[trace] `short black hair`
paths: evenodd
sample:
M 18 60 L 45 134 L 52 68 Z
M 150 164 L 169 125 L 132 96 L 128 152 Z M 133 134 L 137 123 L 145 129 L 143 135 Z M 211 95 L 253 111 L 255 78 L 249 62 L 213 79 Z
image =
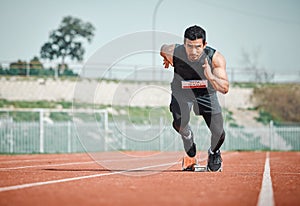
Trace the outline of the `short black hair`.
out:
M 202 38 L 203 42 L 204 45 L 206 41 L 206 33 L 204 29 L 199 26 L 195 25 L 193 26 L 192 26 L 186 29 L 184 35 L 184 43 L 186 38 L 192 41 L 198 39 Z

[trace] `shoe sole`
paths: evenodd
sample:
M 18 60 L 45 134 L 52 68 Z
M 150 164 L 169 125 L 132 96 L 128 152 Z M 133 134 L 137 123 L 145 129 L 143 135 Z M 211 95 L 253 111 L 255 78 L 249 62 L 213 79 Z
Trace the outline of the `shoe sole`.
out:
M 218 170 L 214 171 L 212 170 L 207 166 L 206 166 L 206 170 L 209 172 L 222 172 L 223 170 L 222 165 Z

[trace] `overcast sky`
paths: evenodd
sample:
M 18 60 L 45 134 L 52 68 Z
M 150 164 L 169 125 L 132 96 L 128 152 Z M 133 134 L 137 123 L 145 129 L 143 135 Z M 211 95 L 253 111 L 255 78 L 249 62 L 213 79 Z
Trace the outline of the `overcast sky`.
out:
M 279 71 L 299 71 L 300 67 L 298 63 L 300 43 L 300 0 L 254 0 L 250 1 L 226 0 L 163 0 L 158 8 L 156 16 L 156 30 L 171 33 L 182 37 L 186 28 L 196 24 L 206 28 L 208 44 L 221 52 L 227 59 L 228 67 L 243 67 L 245 63 L 243 59 L 243 51 L 249 54 L 250 58 L 260 67 L 270 70 Z M 93 24 L 96 29 L 95 36 L 91 44 L 85 44 L 86 51 L 85 61 L 104 45 L 123 35 L 141 31 L 147 31 L 152 29 L 154 8 L 159 0 L 83 0 L 0 0 L 0 25 L 1 29 L 0 48 L 0 62 L 16 61 L 18 59 L 29 61 L 34 56 L 39 56 L 40 47 L 48 40 L 49 32 L 57 28 L 64 16 L 71 15 Z

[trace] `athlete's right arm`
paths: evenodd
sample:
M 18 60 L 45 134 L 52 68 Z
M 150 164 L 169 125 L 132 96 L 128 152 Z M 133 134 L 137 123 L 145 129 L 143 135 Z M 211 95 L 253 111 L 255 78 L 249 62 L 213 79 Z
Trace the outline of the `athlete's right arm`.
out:
M 164 44 L 161 48 L 160 55 L 164 58 L 163 63 L 165 68 L 168 68 L 170 64 L 172 67 L 173 65 L 173 55 L 175 47 L 175 44 L 168 45 Z

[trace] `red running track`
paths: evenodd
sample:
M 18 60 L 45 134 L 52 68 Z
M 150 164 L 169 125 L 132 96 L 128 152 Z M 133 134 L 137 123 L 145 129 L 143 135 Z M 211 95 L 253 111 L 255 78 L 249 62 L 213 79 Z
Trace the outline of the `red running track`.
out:
M 86 154 L 31 155 L 0 156 L 0 205 L 105 205 L 207 205 L 258 205 L 263 179 L 266 174 L 265 167 L 267 158 L 269 158 L 270 179 L 273 193 L 272 198 L 276 205 L 298 205 L 300 200 L 300 152 L 243 152 L 223 152 L 224 167 L 222 173 L 194 172 L 182 172 L 179 158 L 174 162 L 174 156 L 180 156 L 184 154 L 164 153 L 158 157 L 148 152 L 132 152 L 127 154 L 127 158 L 116 159 L 113 153 L 101 153 L 92 157 L 106 157 L 100 160 L 105 166 L 109 165 L 110 170 L 102 167 Z M 133 155 L 140 157 L 132 160 Z M 261 194 L 261 196 L 268 196 L 268 194 Z

